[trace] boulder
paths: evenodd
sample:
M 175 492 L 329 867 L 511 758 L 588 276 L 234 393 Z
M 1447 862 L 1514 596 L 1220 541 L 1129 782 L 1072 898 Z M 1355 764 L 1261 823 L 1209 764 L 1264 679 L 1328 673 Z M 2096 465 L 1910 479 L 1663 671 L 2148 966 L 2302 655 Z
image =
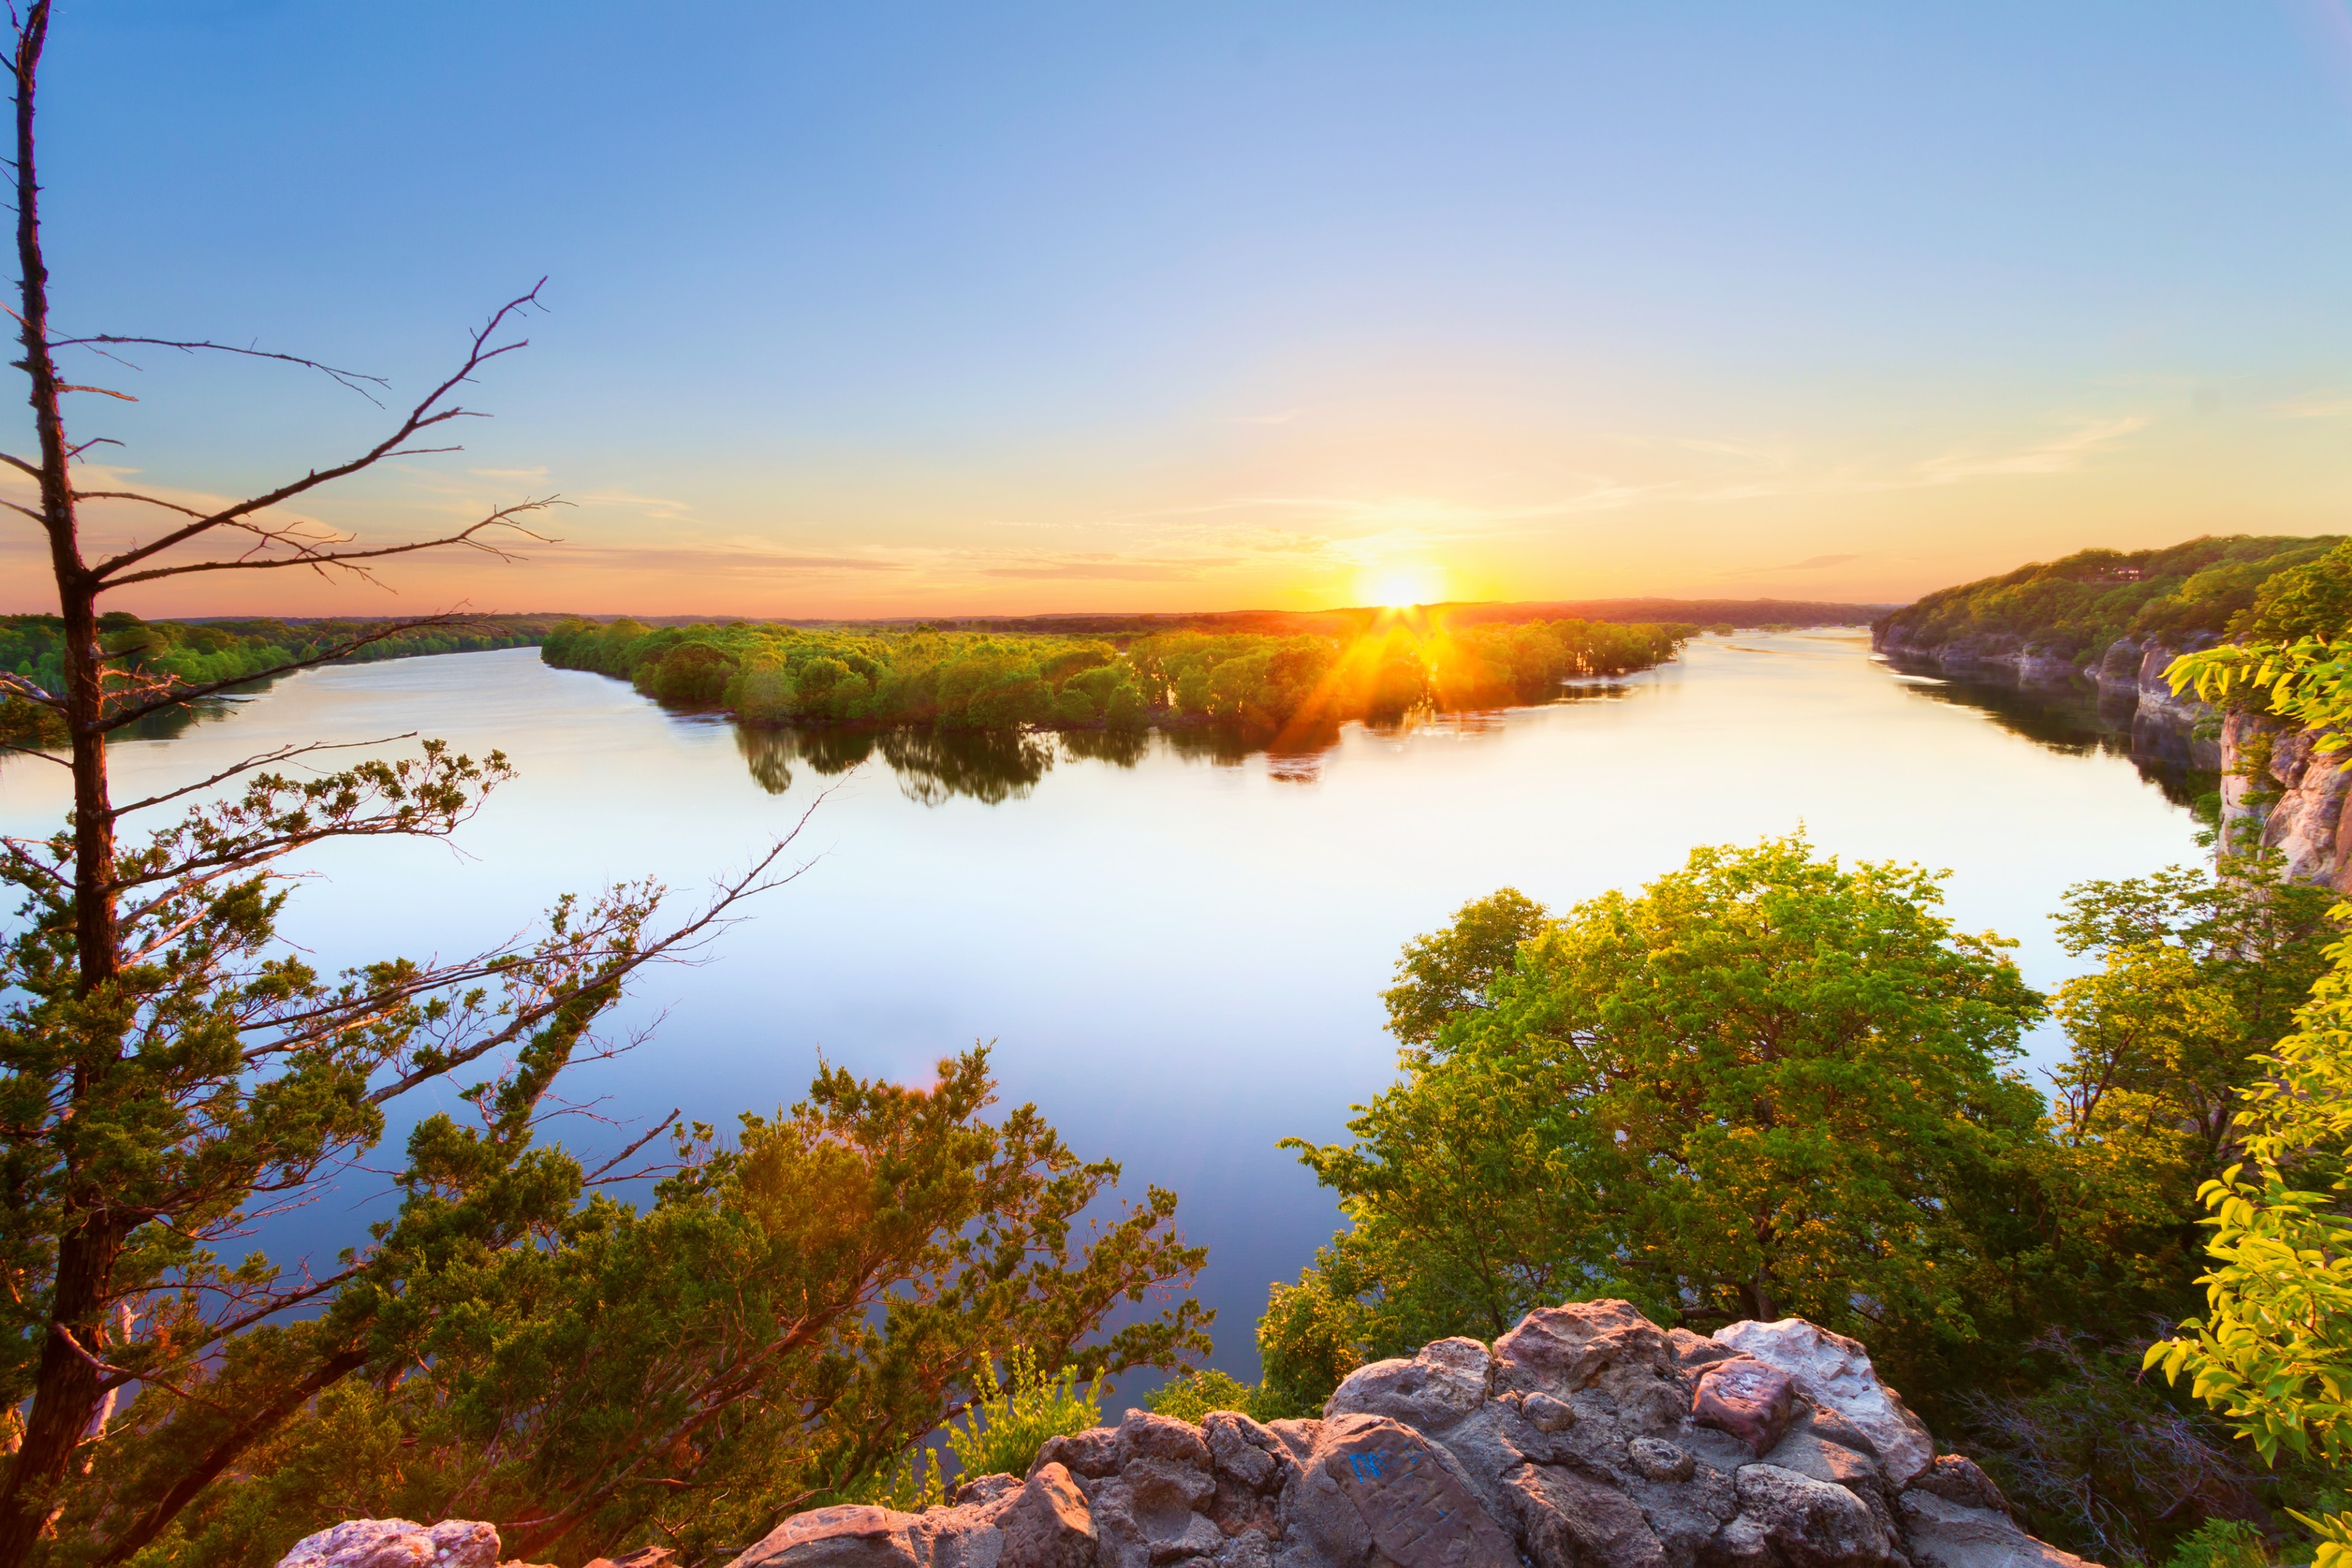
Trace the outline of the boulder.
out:
M 1745 1321 L 1717 1331 L 1716 1340 L 1787 1373 L 1799 1395 L 1852 1430 L 1878 1462 L 1889 1485 L 1899 1492 L 1934 1461 L 1933 1442 L 1924 1425 L 1906 1407 L 1895 1391 L 1879 1382 L 1864 1348 L 1857 1342 L 1820 1328 L 1801 1319 L 1790 1318 L 1769 1323 Z
M 728 1568 L 2090 1568 L 2019 1529 L 1997 1487 L 1966 1458 L 1935 1455 L 1930 1434 L 1878 1378 L 1861 1345 L 1801 1320 L 1733 1324 L 1709 1338 L 1659 1330 L 1625 1301 L 1594 1301 L 1535 1310 L 1491 1347 L 1457 1338 L 1358 1370 L 1331 1397 L 1323 1418 L 1260 1423 L 1238 1412 L 1212 1412 L 1197 1426 L 1147 1412 L 1045 1443 L 1025 1476 L 971 1477 L 954 1488 L 952 1505 L 910 1513 L 842 1505 L 793 1516 Z M 498 1533 L 486 1523 L 355 1520 L 304 1540 L 280 1568 L 499 1568 Z M 640 1555 L 591 1568 L 670 1568 L 664 1557 Z
M 1358 1369 L 1340 1384 L 1324 1406 L 1325 1418 L 1355 1413 L 1391 1417 L 1423 1431 L 1440 1431 L 1473 1413 L 1486 1399 L 1488 1373 L 1493 1361 L 1486 1345 L 1465 1338 L 1453 1338 L 1427 1344 L 1413 1358 L 1381 1361 Z
M 793 1516 L 731 1561 L 734 1568 L 928 1568 L 928 1552 L 919 1557 L 911 1531 L 921 1517 L 870 1505 L 837 1505 Z
M 278 1568 L 499 1568 L 500 1536 L 493 1525 L 483 1521 L 452 1520 L 427 1526 L 407 1520 L 349 1520 L 300 1540 L 279 1562 Z
M 1721 1536 L 1726 1560 L 1737 1563 L 1772 1563 L 1783 1568 L 1881 1568 L 1894 1560 L 1894 1542 L 1869 1507 L 1848 1489 L 1773 1465 L 1759 1463 L 1741 1468 L 1735 1478 L 1739 1511 Z
M 2086 1568 L 2084 1560 L 2028 1536 L 2003 1511 L 1964 1504 L 1916 1486 L 1900 1495 L 1899 1511 L 1906 1545 L 1916 1568 Z
M 1794 1383 L 1786 1372 L 1746 1354 L 1736 1354 L 1704 1364 L 1698 1374 L 1692 1406 L 1692 1419 L 1698 1425 L 1725 1432 L 1748 1446 L 1753 1457 L 1760 1458 L 1777 1446 L 1790 1419 L 1795 1398 Z

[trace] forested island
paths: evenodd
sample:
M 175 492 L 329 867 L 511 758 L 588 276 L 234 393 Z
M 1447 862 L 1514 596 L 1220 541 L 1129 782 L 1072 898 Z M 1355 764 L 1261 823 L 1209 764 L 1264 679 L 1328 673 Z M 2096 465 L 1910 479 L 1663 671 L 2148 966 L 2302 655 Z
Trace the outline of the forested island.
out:
M 1139 729 L 1148 724 L 1224 723 L 1256 731 L 1398 716 L 1418 708 L 1475 709 L 1546 700 L 1570 679 L 1631 674 L 1672 658 L 1696 628 L 1690 626 L 1562 620 L 1447 627 L 1402 613 L 1358 635 L 1168 632 L 1129 638 L 940 630 L 807 629 L 768 622 L 654 627 L 634 620 L 563 622 L 546 635 L 541 656 L 550 666 L 609 674 L 667 703 L 725 708 L 751 726 L 854 721 L 982 731 L 1026 727 Z

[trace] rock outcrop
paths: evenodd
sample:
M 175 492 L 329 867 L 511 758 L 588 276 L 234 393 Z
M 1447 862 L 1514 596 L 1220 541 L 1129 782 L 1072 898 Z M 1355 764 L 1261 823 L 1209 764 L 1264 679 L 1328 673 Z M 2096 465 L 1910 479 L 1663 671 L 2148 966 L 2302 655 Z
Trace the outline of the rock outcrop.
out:
M 1320 1419 L 1260 1424 L 1234 1412 L 1210 1413 L 1198 1426 L 1148 1413 L 1047 1443 L 1026 1476 L 967 1480 L 949 1506 L 911 1513 L 842 1506 L 795 1516 L 734 1560 L 730 1568 L 2085 1568 L 2080 1560 L 2025 1535 L 1990 1480 L 1965 1458 L 1936 1455 L 1927 1429 L 1877 1377 L 1860 1344 L 1800 1320 L 1736 1323 L 1711 1337 L 1662 1331 L 1622 1300 L 1538 1310 L 1492 1345 L 1456 1338 L 1357 1370 L 1331 1396 Z
M 350 1520 L 302 1539 L 278 1563 L 278 1568 L 537 1568 L 521 1563 L 500 1563 L 501 1541 L 494 1525 L 484 1521 L 448 1520 L 428 1527 L 407 1520 Z
M 450 1520 L 427 1527 L 406 1520 L 350 1520 L 302 1539 L 279 1562 L 278 1568 L 547 1568 L 516 1560 L 500 1563 L 501 1541 L 496 1527 L 487 1521 Z M 667 1548 L 646 1547 L 618 1559 L 594 1559 L 583 1568 L 673 1568 L 673 1553 Z
M 2221 824 L 2226 845 L 2241 847 L 2249 825 L 2259 846 L 2279 851 L 2287 879 L 2352 892 L 2352 777 L 2344 753 L 2318 753 L 2315 738 L 2263 715 L 2231 713 L 2222 727 Z M 2246 762 L 2267 747 L 2268 767 L 2249 771 Z
M 1901 668 L 2011 684 L 2028 690 L 2095 690 L 2102 721 L 2128 729 L 2135 759 L 2205 770 L 2223 765 L 2211 706 L 2191 696 L 2176 696 L 2162 673 L 2179 653 L 2210 644 L 2211 637 L 2200 634 L 2183 640 L 2125 637 L 2077 658 L 2063 657 L 2013 634 L 1983 634 L 1936 641 L 1917 639 L 1906 627 L 1881 622 L 1873 628 L 1873 648 Z

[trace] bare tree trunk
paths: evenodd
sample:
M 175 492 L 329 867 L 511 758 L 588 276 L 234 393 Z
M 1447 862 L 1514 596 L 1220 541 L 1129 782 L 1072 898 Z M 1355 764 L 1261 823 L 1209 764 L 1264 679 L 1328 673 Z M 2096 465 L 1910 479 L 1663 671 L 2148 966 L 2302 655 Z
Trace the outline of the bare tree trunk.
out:
M 35 0 L 26 17 L 15 58 L 16 184 L 21 335 L 39 446 L 40 510 L 60 595 L 68 724 L 72 745 L 75 836 L 74 897 L 79 996 L 101 994 L 120 970 L 114 894 L 114 823 L 108 785 L 104 725 L 105 681 L 98 638 L 95 583 L 79 552 L 68 446 L 58 406 L 59 384 L 48 342 L 47 274 L 40 246 L 34 134 L 35 85 L 50 0 Z M 69 1179 L 47 1337 L 22 1440 L 0 1497 L 0 1568 L 26 1563 L 57 1505 L 51 1498 L 102 1397 L 95 1356 L 114 1270 L 127 1231 L 121 1218 L 91 1211 L 87 1194 Z M 72 1097 L 78 1102 L 106 1068 L 105 1042 L 88 1041 L 74 1072 Z

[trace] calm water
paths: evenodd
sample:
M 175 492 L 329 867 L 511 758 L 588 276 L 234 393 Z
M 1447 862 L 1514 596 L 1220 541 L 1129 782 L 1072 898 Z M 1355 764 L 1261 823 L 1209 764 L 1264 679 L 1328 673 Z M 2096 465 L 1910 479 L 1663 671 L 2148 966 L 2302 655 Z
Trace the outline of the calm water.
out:
M 1255 1378 L 1253 1327 L 1269 1280 L 1292 1279 L 1336 1223 L 1328 1199 L 1274 1142 L 1287 1134 L 1328 1141 L 1395 1070 L 1378 999 L 1401 943 L 1505 883 L 1556 906 L 1669 869 L 1693 847 L 1804 828 L 1828 852 L 1952 868 L 1948 910 L 1965 926 L 2017 937 L 2027 978 L 2045 986 L 2070 972 L 2047 923 L 2065 885 L 2196 859 L 2192 819 L 2121 756 L 2059 731 L 2035 739 L 1871 661 L 1860 633 L 1712 638 L 1613 695 L 1383 734 L 1350 727 L 1325 752 L 1275 758 L 1152 738 L 1108 756 L 1075 756 L 1052 738 L 974 749 L 740 736 L 722 720 L 667 714 L 613 679 L 544 668 L 531 649 L 397 661 L 299 676 L 175 739 L 126 742 L 114 754 L 119 793 L 188 777 L 288 740 L 376 738 L 415 730 L 476 752 L 501 746 L 523 772 L 451 845 L 354 845 L 311 855 L 287 929 L 330 966 L 393 952 L 454 955 L 525 928 L 556 893 L 653 873 L 690 900 L 709 875 L 738 865 L 831 788 L 802 841 L 814 864 L 720 939 L 703 964 L 647 976 L 614 1031 L 658 1022 L 650 1044 L 566 1081 L 592 1114 L 642 1123 L 676 1107 L 716 1123 L 798 1098 L 819 1054 L 864 1073 L 919 1078 L 940 1053 L 990 1040 L 1007 1101 L 1034 1100 L 1081 1155 L 1119 1157 L 1131 1193 L 1151 1181 L 1179 1192 L 1184 1229 L 1211 1250 L 1201 1294 L 1218 1310 L 1219 1364 Z M 62 771 L 24 761 L 0 770 L 0 816 L 11 832 L 47 831 L 65 805 Z M 370 1202 L 359 1189 L 310 1210 L 310 1237 L 349 1236 Z M 583 1116 L 562 1133 L 580 1146 L 616 1146 L 623 1134 Z

